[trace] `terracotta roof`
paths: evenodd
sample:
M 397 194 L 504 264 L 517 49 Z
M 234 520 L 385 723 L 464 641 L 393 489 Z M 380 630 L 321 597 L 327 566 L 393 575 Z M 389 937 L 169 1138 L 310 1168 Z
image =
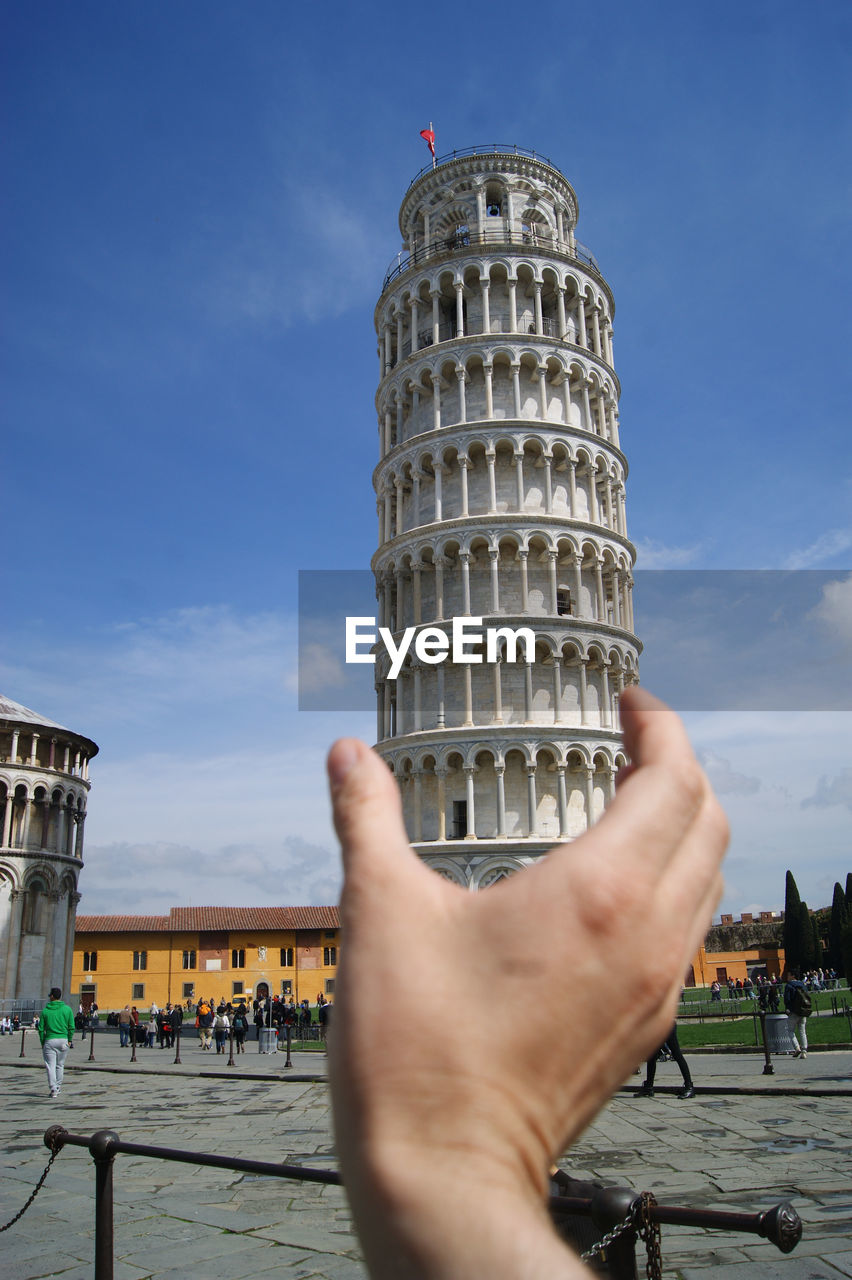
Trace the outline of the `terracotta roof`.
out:
M 339 912 L 336 906 L 272 907 L 211 907 L 173 907 L 168 916 L 118 915 L 78 915 L 76 921 L 76 934 L 103 932 L 169 932 L 277 930 L 330 930 L 339 928 Z
M 198 907 L 172 908 L 170 915 L 171 928 L 175 931 L 216 930 L 250 930 L 335 929 L 339 927 L 339 915 L 337 907 L 329 906 L 280 907 L 212 907 Z
M 169 932 L 169 916 L 117 915 L 77 915 L 76 920 L 76 933 L 103 932 Z

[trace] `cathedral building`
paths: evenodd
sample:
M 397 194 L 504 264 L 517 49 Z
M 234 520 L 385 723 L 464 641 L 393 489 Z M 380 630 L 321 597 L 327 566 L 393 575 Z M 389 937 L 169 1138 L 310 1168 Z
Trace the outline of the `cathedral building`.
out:
M 0 843 L 0 999 L 7 1005 L 39 1005 L 53 986 L 70 991 L 79 874 L 82 868 L 84 826 L 89 788 L 88 765 L 98 750 L 96 743 L 7 698 L 0 697 L 0 812 L 2 816 L 2 839 Z
M 493 882 L 589 828 L 610 801 L 622 755 L 617 704 L 623 686 L 637 681 L 640 645 L 634 632 L 632 591 L 635 551 L 627 532 L 625 497 L 627 461 L 621 445 L 613 348 L 614 297 L 593 255 L 576 240 L 577 199 L 570 183 L 549 160 L 518 147 L 488 147 L 455 152 L 419 173 L 405 193 L 398 216 L 403 248 L 387 273 L 375 313 L 380 373 L 378 392 L 379 463 L 374 472 L 379 546 L 373 558 L 380 620 L 398 647 L 411 627 L 405 660 L 394 677 L 391 655 L 377 649 L 378 750 L 398 778 L 409 836 L 422 859 L 446 876 L 473 889 Z M 462 622 L 469 637 L 464 661 L 443 661 L 438 633 L 452 628 Z

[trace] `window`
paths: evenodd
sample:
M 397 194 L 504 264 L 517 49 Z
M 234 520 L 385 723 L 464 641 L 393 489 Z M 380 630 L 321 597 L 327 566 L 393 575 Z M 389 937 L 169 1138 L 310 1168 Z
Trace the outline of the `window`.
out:
M 244 985 L 242 981 L 234 981 L 232 984 L 232 995 L 237 996 L 242 995 L 244 991 Z
M 467 801 L 453 801 L 453 839 L 462 839 L 466 837 L 467 833 Z
M 332 941 L 332 942 L 336 940 L 336 931 L 332 930 L 324 932 L 324 936 L 327 941 Z
M 184 999 L 193 998 L 195 993 L 195 984 L 191 982 L 183 983 L 182 991 Z
M 196 968 L 196 950 L 184 950 L 182 954 L 182 966 L 184 970 L 191 970 Z
M 293 991 L 293 982 L 289 978 L 281 982 L 282 995 L 292 995 Z
M 231 968 L 245 968 L 245 949 L 232 949 L 231 954 Z
M 292 947 L 282 947 L 280 950 L 280 967 L 292 967 L 294 962 L 294 952 Z
M 139 970 L 147 970 L 147 951 L 134 951 L 133 956 L 133 969 L 138 971 Z
M 324 956 L 323 962 L 325 966 L 333 966 L 337 964 L 337 948 L 333 946 L 324 948 L 323 956 Z
M 88 972 L 93 972 L 97 970 L 97 951 L 93 951 L 91 952 L 84 952 L 83 957 L 83 969 Z
M 557 614 L 560 616 L 570 616 L 572 612 L 571 601 L 571 593 L 569 588 L 560 585 L 557 590 Z
M 144 999 L 144 984 L 140 983 L 134 983 L 132 986 L 132 992 L 131 999 L 135 1002 Z
M 325 979 L 325 994 L 330 995 L 334 994 L 335 986 L 335 979 Z

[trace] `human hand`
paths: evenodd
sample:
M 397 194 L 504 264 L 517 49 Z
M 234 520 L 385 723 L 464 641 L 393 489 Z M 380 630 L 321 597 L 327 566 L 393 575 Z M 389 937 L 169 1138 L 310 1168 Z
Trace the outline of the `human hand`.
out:
M 351 739 L 335 744 L 328 759 L 332 798 L 346 875 L 340 909 L 343 939 L 330 1053 L 337 1145 L 350 1200 L 372 1275 L 383 1277 L 531 1276 L 585 1274 L 549 1230 L 543 1205 L 548 1165 L 575 1139 L 635 1065 L 660 1043 L 672 1024 L 685 969 L 702 938 L 721 893 L 720 865 L 728 827 L 677 717 L 643 690 L 628 689 L 620 702 L 625 744 L 633 762 L 620 778 L 617 796 L 595 828 L 508 880 L 472 895 L 428 869 L 409 848 L 396 782 L 376 754 Z M 388 1034 L 377 1035 L 377 1017 L 383 1016 Z

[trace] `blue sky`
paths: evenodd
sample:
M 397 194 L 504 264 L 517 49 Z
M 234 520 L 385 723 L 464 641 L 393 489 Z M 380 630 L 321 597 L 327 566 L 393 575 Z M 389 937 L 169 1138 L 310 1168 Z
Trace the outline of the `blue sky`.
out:
M 629 457 L 628 522 L 644 568 L 835 570 L 819 608 L 841 666 L 852 651 L 852 468 L 849 439 L 850 139 L 852 12 L 846 3 L 614 3 L 581 12 L 548 2 L 527 10 L 513 6 L 284 5 L 51 3 L 0 8 L 4 129 L 2 414 L 4 527 L 0 684 L 6 694 L 96 739 L 82 911 L 160 910 L 181 902 L 331 902 L 339 880 L 322 775 L 323 750 L 340 731 L 372 738 L 375 716 L 296 711 L 295 626 L 297 570 L 365 568 L 374 549 L 375 349 L 372 315 L 386 265 L 398 250 L 397 208 L 410 179 L 429 158 L 418 131 L 434 120 L 438 153 L 497 140 L 535 148 L 567 174 L 579 197 L 580 231 L 616 294 L 615 355 L 622 386 L 622 441 Z M 849 711 L 690 712 L 688 724 L 734 822 L 725 909 L 780 906 L 788 865 L 811 905 L 826 902 L 850 866 L 852 790 Z

